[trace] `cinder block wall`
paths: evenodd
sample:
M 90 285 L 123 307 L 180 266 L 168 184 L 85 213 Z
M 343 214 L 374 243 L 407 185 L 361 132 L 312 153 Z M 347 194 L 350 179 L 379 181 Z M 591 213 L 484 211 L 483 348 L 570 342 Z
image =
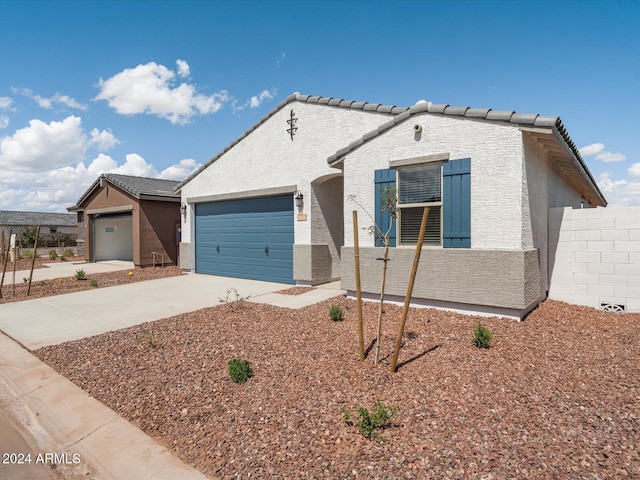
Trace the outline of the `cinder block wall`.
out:
M 550 282 L 549 298 L 597 308 L 621 305 L 629 312 L 640 312 L 640 207 L 610 207 L 608 208 L 582 209 L 558 208 L 550 209 L 549 222 L 549 260 Z

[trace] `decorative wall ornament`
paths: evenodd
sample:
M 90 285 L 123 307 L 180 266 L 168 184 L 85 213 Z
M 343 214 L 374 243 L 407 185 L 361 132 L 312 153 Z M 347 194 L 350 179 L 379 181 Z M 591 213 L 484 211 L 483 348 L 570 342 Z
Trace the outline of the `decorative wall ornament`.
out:
M 297 122 L 298 118 L 295 117 L 295 114 L 293 109 L 291 109 L 290 114 L 290 119 L 286 121 L 289 125 L 289 129 L 288 127 L 287 131 L 290 135 L 292 142 L 293 140 L 295 135 L 298 128 L 298 127 L 295 126 Z

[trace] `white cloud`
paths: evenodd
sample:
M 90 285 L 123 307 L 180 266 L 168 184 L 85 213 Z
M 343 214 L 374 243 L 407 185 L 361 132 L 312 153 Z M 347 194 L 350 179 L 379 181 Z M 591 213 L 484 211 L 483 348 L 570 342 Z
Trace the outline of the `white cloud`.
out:
M 632 165 L 627 171 L 632 177 L 640 179 L 640 162 Z
M 251 97 L 250 102 L 250 108 L 256 108 L 260 106 L 265 100 L 269 101 L 270 100 L 274 97 L 275 93 L 276 92 L 271 92 L 267 90 L 263 90 L 258 96 L 255 96 Z
M 107 131 L 92 130 L 89 138 L 82 127 L 82 119 L 75 116 L 70 116 L 63 120 L 48 123 L 35 119 L 30 121 L 29 126 L 18 130 L 13 135 L 0 138 L 0 167 L 13 171 L 33 171 L 46 170 L 83 161 L 87 150 L 92 147 L 99 151 L 107 150 L 119 142 L 112 133 Z
M 589 157 L 590 156 L 595 156 L 595 159 L 607 163 L 613 162 L 624 161 L 626 158 L 625 154 L 605 151 L 605 144 L 601 143 L 595 143 L 593 144 L 587 145 L 579 149 L 579 153 L 583 156 Z
M 613 162 L 623 161 L 627 158 L 624 154 L 620 153 L 608 152 L 604 151 L 596 155 L 594 159 L 602 161 L 606 163 Z
M 159 177 L 163 179 L 181 181 L 197 170 L 202 165 L 197 163 L 194 159 L 184 159 L 179 162 L 165 169 L 160 173 Z
M 279 56 L 276 59 L 276 66 L 279 68 L 282 63 L 284 62 L 285 58 L 286 57 L 285 52 L 281 52 Z
M 57 104 L 76 109 L 82 110 L 86 110 L 88 107 L 71 97 L 57 93 L 52 97 L 48 98 L 35 94 L 32 90 L 24 88 L 20 89 L 12 88 L 12 92 L 25 96 L 34 100 L 42 108 L 47 109 L 51 109 Z
M 615 180 L 611 179 L 611 172 L 604 172 L 597 178 L 597 183 L 608 202 L 608 206 L 640 206 L 640 181 Z M 637 169 L 640 170 L 640 165 Z
M 40 211 L 66 211 L 67 207 L 73 206 L 90 185 L 103 173 L 113 173 L 181 180 L 201 166 L 191 159 L 182 160 L 158 174 L 157 169 L 138 154 L 127 154 L 124 163 L 120 164 L 110 156 L 104 154 L 100 154 L 86 166 L 82 161 L 75 166 L 67 165 L 45 171 L 13 171 L 0 169 L 0 209 L 13 210 Z
M 233 105 L 234 111 L 241 111 L 246 108 L 250 108 L 252 109 L 260 107 L 265 101 L 267 102 L 273 99 L 277 92 L 274 88 L 270 91 L 265 89 L 260 94 L 253 96 L 242 105 L 238 106 L 236 100 L 234 100 Z
M 0 116 L 0 129 L 3 129 L 8 127 L 9 123 L 9 119 L 7 116 L 1 115 Z
M 176 62 L 178 69 L 178 75 L 181 77 L 185 78 L 189 76 L 190 74 L 190 68 L 187 62 L 183 60 L 178 59 Z
M 111 132 L 106 130 L 100 131 L 95 127 L 90 133 L 91 139 L 91 144 L 95 146 L 99 151 L 106 151 L 112 148 L 120 142 Z
M 0 140 L 0 167 L 17 171 L 34 171 L 53 168 L 81 161 L 87 148 L 87 140 L 81 125 L 81 118 L 74 116 L 70 116 L 59 122 L 53 121 L 48 124 L 39 120 L 31 120 L 28 127 L 17 130 L 12 136 L 4 137 Z
M 605 144 L 601 143 L 595 143 L 593 144 L 587 145 L 581 148 L 579 148 L 579 153 L 583 156 L 593 156 L 603 151 L 605 147 Z
M 9 97 L 0 97 L 0 109 L 8 110 L 12 110 L 11 104 L 12 106 L 13 100 Z
M 164 66 L 151 62 L 131 69 L 127 69 L 106 80 L 100 79 L 99 84 L 100 92 L 94 100 L 104 100 L 119 113 L 125 115 L 144 114 L 155 115 L 168 120 L 174 124 L 187 124 L 194 115 L 205 115 L 217 112 L 229 98 L 228 93 L 224 90 L 208 96 L 197 92 L 196 86 L 186 83 L 175 84 L 176 73 Z M 177 60 L 179 77 L 189 73 L 189 67 L 186 61 Z

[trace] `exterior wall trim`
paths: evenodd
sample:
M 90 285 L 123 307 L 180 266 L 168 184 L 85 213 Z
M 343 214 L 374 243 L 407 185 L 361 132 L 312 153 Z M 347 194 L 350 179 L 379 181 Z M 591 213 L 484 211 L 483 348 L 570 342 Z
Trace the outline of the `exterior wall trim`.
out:
M 189 203 L 199 203 L 219 201 L 268 196 L 273 196 L 296 192 L 298 189 L 297 185 L 288 185 L 286 186 L 276 187 L 237 192 L 191 197 L 189 197 L 185 200 Z
M 105 214 L 112 213 L 129 212 L 134 210 L 134 205 L 121 205 L 119 206 L 109 207 L 94 209 L 89 209 L 84 212 L 88 215 Z
M 391 160 L 389 163 L 389 167 L 392 168 L 415 165 L 434 162 L 445 161 L 450 160 L 450 155 L 447 151 L 447 153 L 443 153 L 423 156 L 403 159 L 395 160 Z

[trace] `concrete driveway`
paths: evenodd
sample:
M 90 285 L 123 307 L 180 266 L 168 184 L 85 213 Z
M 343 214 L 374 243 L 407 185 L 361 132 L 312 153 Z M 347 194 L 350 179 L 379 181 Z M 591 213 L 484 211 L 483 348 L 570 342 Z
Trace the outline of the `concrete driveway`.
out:
M 0 305 L 0 330 L 30 350 L 57 344 L 172 316 L 220 304 L 220 299 L 227 298 L 227 290 L 231 289 L 229 299 L 235 299 L 235 292 L 253 302 L 265 303 L 292 308 L 299 308 L 341 294 L 338 284 L 332 284 L 327 288 L 318 288 L 299 296 L 286 296 L 272 293 L 292 286 L 278 283 L 205 275 L 191 274 L 124 285 Z

